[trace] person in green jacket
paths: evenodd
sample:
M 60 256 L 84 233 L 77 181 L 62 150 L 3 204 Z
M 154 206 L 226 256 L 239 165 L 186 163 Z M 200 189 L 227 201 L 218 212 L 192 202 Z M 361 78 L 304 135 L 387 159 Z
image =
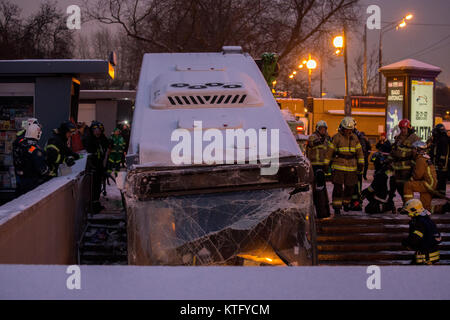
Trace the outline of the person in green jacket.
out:
M 115 176 L 117 176 L 117 172 L 120 171 L 122 159 L 125 154 L 125 141 L 120 134 L 121 132 L 119 128 L 115 128 L 110 138 L 109 145 L 108 156 L 107 171 L 110 175 L 114 171 Z

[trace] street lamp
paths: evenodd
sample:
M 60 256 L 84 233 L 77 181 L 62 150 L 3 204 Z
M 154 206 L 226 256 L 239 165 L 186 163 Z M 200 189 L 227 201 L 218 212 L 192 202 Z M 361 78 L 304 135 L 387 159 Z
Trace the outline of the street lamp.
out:
M 405 21 L 410 20 L 414 17 L 413 14 L 407 14 L 406 16 L 399 20 L 391 23 L 381 28 L 379 35 L 379 70 L 382 66 L 382 37 L 385 33 L 394 29 L 397 30 L 406 27 L 407 23 L 408 22 Z M 381 96 L 382 76 L 381 71 L 377 71 L 379 72 L 378 83 L 378 91 Z
M 343 35 L 336 36 L 333 40 L 333 44 L 336 49 L 336 55 L 341 55 L 341 52 L 344 57 L 345 84 L 344 110 L 345 116 L 351 116 L 351 107 L 349 101 L 349 97 L 348 74 L 347 51 L 346 25 L 347 24 L 344 24 L 343 29 Z
M 309 58 L 307 62 L 306 60 L 306 66 L 308 69 L 308 97 L 311 97 L 312 95 L 312 70 L 316 69 L 317 65 L 317 63 L 313 58 L 312 60 L 311 55 L 309 55 Z

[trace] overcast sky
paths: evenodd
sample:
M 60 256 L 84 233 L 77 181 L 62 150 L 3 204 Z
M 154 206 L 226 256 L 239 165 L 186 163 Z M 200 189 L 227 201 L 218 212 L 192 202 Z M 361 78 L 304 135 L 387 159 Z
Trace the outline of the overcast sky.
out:
M 450 20 L 448 16 L 450 12 L 450 0 L 360 0 L 359 9 L 367 17 L 366 10 L 369 5 L 378 5 L 381 9 L 381 22 L 389 22 L 397 20 L 409 13 L 414 14 L 414 18 L 407 27 L 398 31 L 392 30 L 383 35 L 383 65 L 409 58 L 413 58 L 440 67 L 442 71 L 437 80 L 450 85 Z M 329 96 L 344 94 L 344 73 L 343 62 L 338 60 L 334 68 L 324 68 L 324 87 Z M 23 9 L 23 17 L 35 11 L 43 0 L 12 0 Z M 351 67 L 355 57 L 361 48 L 362 44 L 353 34 L 353 39 L 349 39 L 349 45 L 350 82 L 352 77 Z M 368 43 L 369 51 L 374 48 L 378 49 L 379 30 L 368 30 Z M 60 7 L 65 11 L 68 6 L 73 4 L 82 5 L 82 0 L 57 0 Z M 96 28 L 94 24 L 90 23 L 77 32 L 85 32 Z M 318 80 L 313 85 L 313 90 L 316 95 L 319 89 Z M 365 21 L 360 21 L 362 29 Z

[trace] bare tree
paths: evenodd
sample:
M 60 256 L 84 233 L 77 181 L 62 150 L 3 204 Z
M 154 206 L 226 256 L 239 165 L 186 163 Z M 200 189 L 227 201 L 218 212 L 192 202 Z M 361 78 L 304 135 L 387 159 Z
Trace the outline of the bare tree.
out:
M 22 19 L 20 10 L 17 5 L 13 4 L 7 0 L 0 0 L 0 59 L 7 59 L 36 58 L 70 58 L 72 55 L 72 31 L 66 27 L 65 18 L 64 14 L 57 9 L 56 3 L 49 1 L 42 3 L 38 11 L 26 19 Z
M 365 94 L 364 85 L 364 53 L 362 49 L 359 54 L 355 59 L 353 66 L 353 79 L 352 94 L 356 94 L 360 95 L 367 94 L 375 94 L 377 90 L 378 78 L 378 54 L 376 49 L 372 49 L 369 53 L 367 59 L 367 91 Z

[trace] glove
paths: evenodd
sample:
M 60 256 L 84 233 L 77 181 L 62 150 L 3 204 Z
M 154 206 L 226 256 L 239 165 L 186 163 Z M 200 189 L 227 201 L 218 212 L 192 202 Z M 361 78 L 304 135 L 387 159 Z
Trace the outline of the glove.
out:
M 68 164 L 66 165 L 70 167 L 74 165 L 75 163 L 75 161 L 73 157 L 71 156 L 70 156 L 66 159 L 65 163 Z

